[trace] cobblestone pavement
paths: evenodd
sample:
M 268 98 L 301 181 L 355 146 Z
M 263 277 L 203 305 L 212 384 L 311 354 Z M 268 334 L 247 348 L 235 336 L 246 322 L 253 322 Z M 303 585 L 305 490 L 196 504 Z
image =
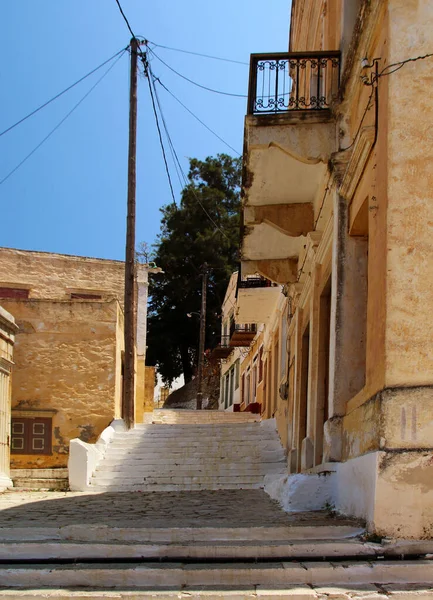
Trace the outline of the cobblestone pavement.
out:
M 0 527 L 59 527 L 78 524 L 101 525 L 109 525 L 113 527 L 202 527 L 263 527 L 299 525 L 322 525 L 335 523 L 337 519 L 323 512 L 287 514 L 263 490 L 227 490 L 209 491 L 205 490 L 185 492 L 118 492 L 98 493 L 52 492 L 6 492 L 0 495 Z M 339 524 L 353 524 L 350 520 L 338 518 Z

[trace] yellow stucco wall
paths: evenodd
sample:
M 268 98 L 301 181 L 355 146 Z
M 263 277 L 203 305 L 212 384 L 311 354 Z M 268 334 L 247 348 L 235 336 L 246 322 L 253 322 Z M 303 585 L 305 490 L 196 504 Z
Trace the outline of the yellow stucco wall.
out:
M 30 290 L 29 298 L 54 299 L 69 299 L 71 292 L 85 292 L 117 297 L 122 305 L 124 290 L 124 262 L 41 252 L 25 251 L 7 248 L 0 248 L 0 286 L 23 287 Z
M 118 315 L 118 304 L 115 299 L 104 302 L 37 300 L 3 300 L 2 305 L 14 315 L 19 328 L 15 348 L 15 363 L 12 402 L 12 411 L 39 410 L 51 410 L 53 423 L 53 452 L 51 456 L 39 455 L 12 455 L 11 467 L 16 468 L 67 467 L 69 440 L 76 437 L 89 442 L 95 442 L 101 432 L 111 421 L 116 411 L 116 376 L 116 334 Z

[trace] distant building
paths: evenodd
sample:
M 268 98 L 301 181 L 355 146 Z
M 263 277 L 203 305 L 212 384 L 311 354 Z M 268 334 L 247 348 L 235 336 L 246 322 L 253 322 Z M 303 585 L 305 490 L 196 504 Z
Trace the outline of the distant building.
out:
M 69 441 L 77 436 L 84 441 L 95 442 L 103 429 L 115 418 L 122 417 L 124 262 L 118 261 L 0 248 L 0 302 L 15 318 L 18 327 L 14 358 L 15 365 L 12 389 L 11 466 L 13 470 L 26 469 L 26 478 L 40 478 L 40 469 L 66 468 L 68 459 Z M 154 368 L 144 368 L 145 358 L 148 272 L 160 271 L 138 264 L 137 350 L 136 421 L 143 421 L 143 412 L 153 410 Z M 13 471 L 18 479 L 20 473 Z

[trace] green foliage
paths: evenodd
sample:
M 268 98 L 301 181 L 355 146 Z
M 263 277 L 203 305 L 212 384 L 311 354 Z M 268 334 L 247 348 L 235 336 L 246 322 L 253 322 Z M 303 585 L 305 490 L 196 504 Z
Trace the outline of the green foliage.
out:
M 165 272 L 151 280 L 149 308 L 147 364 L 156 365 L 164 381 L 168 383 L 183 373 L 186 382 L 190 381 L 196 366 L 199 335 L 199 315 L 201 303 L 201 272 L 203 264 L 208 263 L 208 277 L 206 347 L 217 342 L 220 332 L 220 318 L 221 306 L 231 273 L 238 267 L 241 160 L 222 154 L 204 160 L 190 159 L 189 182 L 182 192 L 180 207 L 170 204 L 162 208 L 161 230 L 151 258 Z

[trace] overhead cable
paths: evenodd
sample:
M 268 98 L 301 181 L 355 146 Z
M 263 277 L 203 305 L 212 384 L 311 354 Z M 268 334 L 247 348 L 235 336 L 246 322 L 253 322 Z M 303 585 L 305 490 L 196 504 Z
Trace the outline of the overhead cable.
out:
M 104 73 L 96 82 L 78 102 L 74 106 L 58 124 L 50 131 L 28 155 L 2 179 L 0 181 L 0 185 L 2 184 L 26 162 L 55 132 L 82 103 L 106 76 L 114 67 L 119 61 L 122 57 L 126 50 L 125 48 L 117 59 Z
M 168 180 L 173 202 L 176 206 L 176 202 L 172 182 L 169 170 L 163 141 L 157 112 L 155 102 L 151 79 L 151 72 L 148 65 L 144 65 L 148 72 L 147 75 L 152 105 L 156 123 L 159 139 Z
M 177 162 L 184 181 L 184 186 L 189 188 L 194 196 L 197 202 L 209 220 L 214 226 L 225 238 L 229 240 L 228 236 L 223 230 L 215 221 L 204 206 L 200 199 L 196 193 L 194 184 L 189 184 L 188 179 L 185 173 L 179 160 L 176 152 L 174 152 L 175 158 Z M 168 132 L 168 129 L 166 128 L 166 132 L 167 136 L 172 144 L 171 138 Z M 162 108 L 160 104 L 160 109 L 162 117 L 166 127 L 166 123 L 163 117 Z M 153 76 L 150 66 L 149 67 L 150 76 L 154 77 Z M 155 91 L 156 93 L 156 87 Z
M 173 68 L 160 58 L 153 50 L 149 48 L 149 50 L 152 54 L 154 56 L 163 64 L 169 69 L 180 77 L 192 84 L 202 89 L 215 93 L 227 96 L 243 98 L 247 98 L 247 95 L 241 94 L 236 94 L 210 88 L 194 81 L 180 73 Z
M 116 53 L 108 59 L 95 68 L 62 91 L 40 106 L 0 133 L 0 137 L 7 133 L 41 110 L 60 97 L 80 83 L 125 51 L 127 49 L 123 48 Z
M 379 73 L 378 77 L 384 76 L 388 76 L 402 68 L 405 65 L 410 62 L 415 62 L 419 60 L 423 60 L 430 57 L 433 57 L 433 53 L 429 53 L 427 54 L 418 56 L 407 59 L 394 63 L 388 65 Z M 390 69 L 394 69 L 392 71 L 386 72 Z M 395 69 L 392 68 L 396 67 Z
M 125 14 L 119 1 L 120 0 L 115 0 L 118 6 L 120 12 L 131 34 L 132 38 L 137 39 L 133 31 Z
M 243 65 L 249 66 L 249 63 L 232 59 L 225 58 L 201 53 L 172 47 L 159 44 L 146 40 L 150 43 L 155 47 L 157 47 L 169 50 L 198 56 L 211 59 Z
M 215 136 L 229 148 L 239 156 L 242 156 L 238 151 L 229 144 L 220 136 L 205 123 L 192 111 L 163 84 L 159 77 L 155 77 L 155 81 L 157 81 L 176 101 L 189 113 L 200 123 L 209 131 Z
M 169 132 L 168 128 L 162 108 L 158 92 L 154 84 L 156 79 L 157 79 L 151 71 L 151 68 L 149 68 L 150 73 L 154 92 L 157 104 L 163 125 L 165 133 L 167 138 L 172 159 L 181 188 L 182 189 L 184 185 L 179 167 L 180 163 L 179 159 Z

